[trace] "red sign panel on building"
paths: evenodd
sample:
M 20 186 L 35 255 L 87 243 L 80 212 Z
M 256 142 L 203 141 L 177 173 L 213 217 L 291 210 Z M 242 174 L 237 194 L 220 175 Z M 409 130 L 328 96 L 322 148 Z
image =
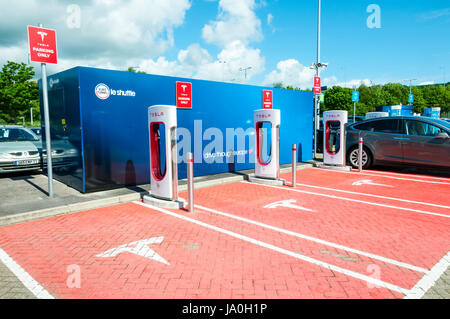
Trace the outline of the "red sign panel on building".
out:
M 314 88 L 313 92 L 316 94 L 320 94 L 321 92 L 321 81 L 320 77 L 314 77 Z
M 30 26 L 28 26 L 28 40 L 29 44 L 30 60 L 33 62 L 46 63 L 57 64 L 57 54 L 56 31 L 54 30 L 48 29 Z
M 177 108 L 182 108 L 191 109 L 192 107 L 192 84 L 188 82 L 176 82 L 176 104 Z
M 273 95 L 271 90 L 263 90 L 263 109 L 272 109 L 273 105 Z

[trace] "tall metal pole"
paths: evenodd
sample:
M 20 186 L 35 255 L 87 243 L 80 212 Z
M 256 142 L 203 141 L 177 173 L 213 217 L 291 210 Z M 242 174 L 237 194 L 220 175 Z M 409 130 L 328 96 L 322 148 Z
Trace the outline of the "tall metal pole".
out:
M 314 153 L 314 159 L 316 159 L 317 141 L 317 133 L 320 110 L 320 102 L 316 93 L 314 96 L 314 150 L 313 155 Z M 321 13 L 321 0 L 318 0 L 318 11 L 317 34 L 317 59 L 315 68 L 316 70 L 316 76 L 319 77 L 320 75 L 320 66 L 319 68 L 320 62 L 320 35 Z
M 48 97 L 47 75 L 46 68 L 46 63 L 41 63 L 42 77 L 43 99 L 44 113 L 44 117 L 46 141 L 46 149 L 47 167 L 48 183 L 48 187 L 49 197 L 53 198 L 53 177 L 51 149 L 50 126 L 49 114 Z M 43 27 L 41 23 L 38 27 Z
M 30 108 L 30 115 L 31 121 L 30 122 L 32 127 L 33 125 L 33 110 L 34 109 Z
M 356 106 L 356 102 L 354 102 L 353 105 L 353 123 L 355 123 L 355 114 Z

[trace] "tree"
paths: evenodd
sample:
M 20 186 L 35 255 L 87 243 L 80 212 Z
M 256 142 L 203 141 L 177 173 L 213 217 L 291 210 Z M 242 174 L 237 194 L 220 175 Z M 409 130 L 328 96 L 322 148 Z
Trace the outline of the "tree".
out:
M 273 83 L 273 87 L 276 88 L 284 88 L 283 85 L 283 83 L 281 82 L 275 82 L 277 83 Z
M 33 67 L 29 67 L 24 63 L 16 63 L 9 60 L 2 68 L 0 75 L 0 116 L 4 122 L 17 124 L 17 120 L 19 116 L 28 116 L 30 108 L 35 107 L 39 96 L 37 82 L 31 80 L 35 74 Z
M 346 110 L 353 113 L 352 93 L 352 89 L 348 88 L 344 88 L 337 86 L 332 87 L 332 88 L 325 91 L 324 104 L 322 109 L 323 111 L 332 110 Z
M 127 71 L 126 69 L 127 72 L 136 73 L 146 74 L 146 72 L 142 71 L 138 71 L 134 68 L 136 67 L 128 67 Z

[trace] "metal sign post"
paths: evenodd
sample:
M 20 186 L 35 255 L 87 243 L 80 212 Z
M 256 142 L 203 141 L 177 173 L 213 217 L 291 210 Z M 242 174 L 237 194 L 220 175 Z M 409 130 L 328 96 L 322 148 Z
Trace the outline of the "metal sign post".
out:
M 48 193 L 51 198 L 54 196 L 53 187 L 52 151 L 51 150 L 50 122 L 49 117 L 48 90 L 47 80 L 46 63 L 57 64 L 57 55 L 56 32 L 55 30 L 45 29 L 41 23 L 38 27 L 28 26 L 28 36 L 30 60 L 32 62 L 36 62 L 41 63 L 41 69 L 43 97 L 44 116 L 46 152 L 48 183 Z
M 359 92 L 355 90 L 352 93 L 353 109 L 353 123 L 355 123 L 355 118 L 356 106 L 356 102 L 359 102 Z
M 48 97 L 47 78 L 46 67 L 46 63 L 41 63 L 42 78 L 43 94 L 44 114 L 45 132 L 46 140 L 45 138 L 46 145 L 47 165 L 48 185 L 49 197 L 54 197 L 53 188 L 53 176 L 51 147 L 50 124 L 49 116 Z

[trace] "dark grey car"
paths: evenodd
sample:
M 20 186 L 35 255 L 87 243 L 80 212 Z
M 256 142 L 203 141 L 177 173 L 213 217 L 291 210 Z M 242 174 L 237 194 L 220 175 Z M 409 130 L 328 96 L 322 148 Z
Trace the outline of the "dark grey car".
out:
M 359 122 L 346 126 L 346 140 L 347 162 L 354 167 L 358 167 L 358 141 L 361 136 L 364 142 L 363 155 L 363 168 L 367 168 L 374 164 L 420 166 L 443 167 L 450 169 L 450 123 L 441 120 L 422 117 L 397 116 L 395 117 L 389 117 L 373 119 Z

